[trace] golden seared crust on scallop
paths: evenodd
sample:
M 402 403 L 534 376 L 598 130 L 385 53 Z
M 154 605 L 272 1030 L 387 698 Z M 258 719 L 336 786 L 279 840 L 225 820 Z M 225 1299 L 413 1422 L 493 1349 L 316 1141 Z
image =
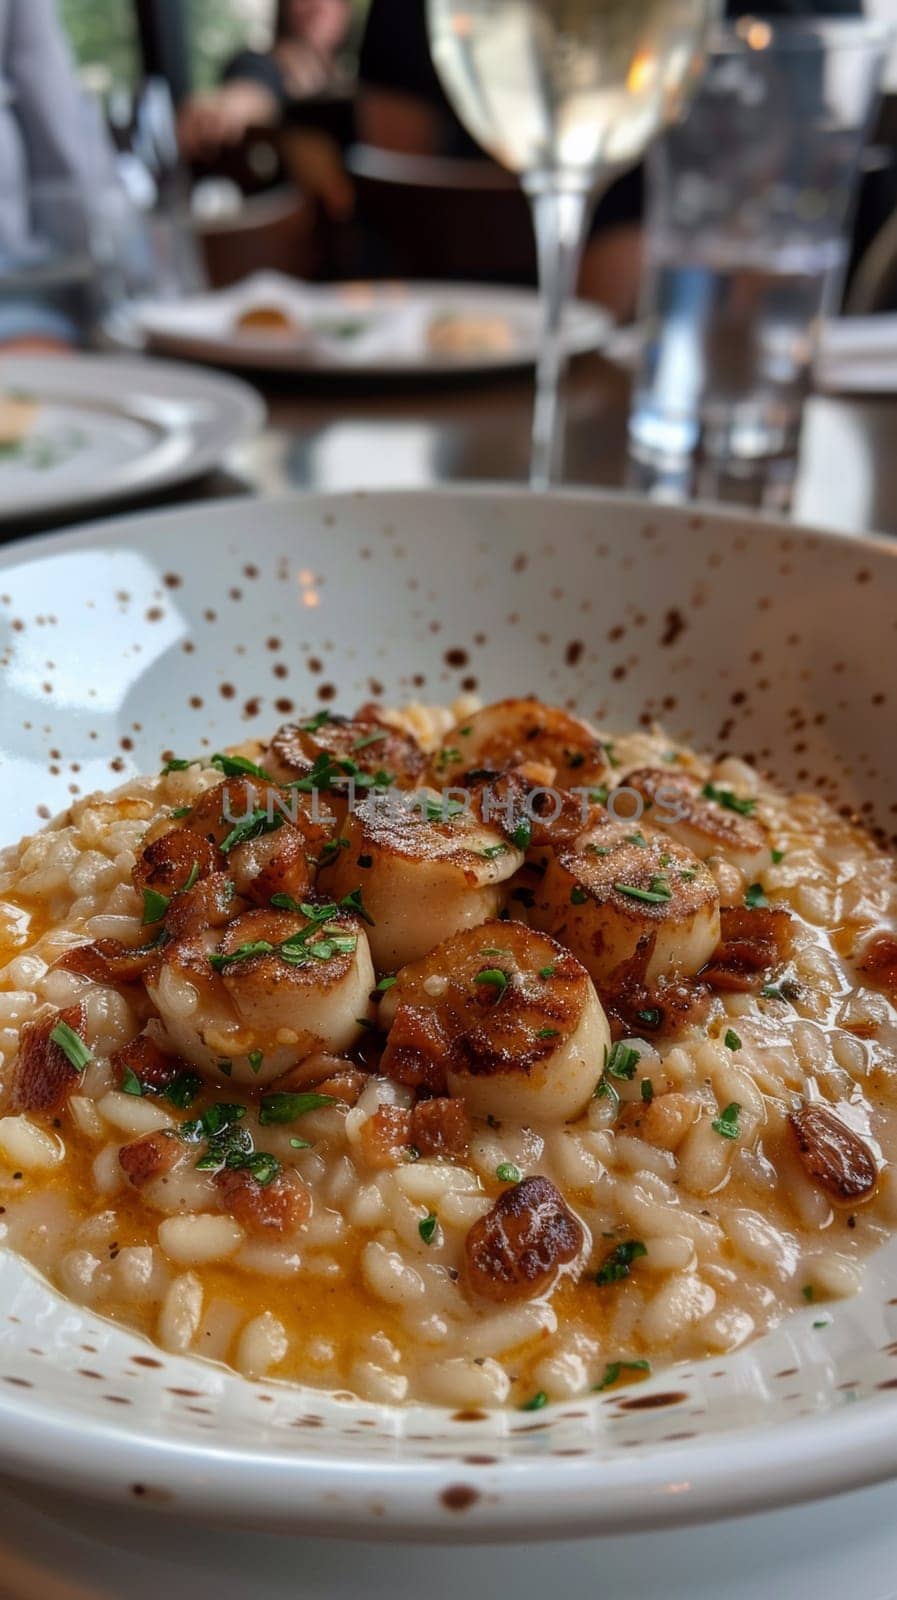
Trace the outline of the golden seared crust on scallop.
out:
M 339 763 L 347 763 L 358 772 L 380 780 L 380 787 L 413 788 L 421 780 L 427 760 L 420 745 L 411 734 L 368 715 L 351 718 L 323 712 L 305 721 L 284 724 L 273 736 L 263 764 L 284 782 L 307 777 L 322 757 L 331 759 L 335 766 L 325 787 L 340 793 L 346 790 L 351 772 L 343 771 Z
M 534 891 L 530 919 L 534 926 L 549 931 L 578 956 L 600 989 L 612 989 L 624 974 L 631 982 L 637 964 L 640 981 L 651 983 L 665 976 L 695 974 L 709 960 L 720 939 L 719 893 L 709 869 L 669 834 L 614 823 L 585 833 L 575 843 L 543 856 L 544 871 Z
M 768 860 L 769 842 L 765 828 L 752 814 L 754 802 L 749 798 L 741 799 L 729 789 L 706 784 L 693 774 L 654 768 L 640 768 L 626 773 L 623 784 L 641 795 L 649 809 L 645 820 L 653 826 L 660 826 L 702 860 L 718 854 L 748 870 Z M 705 789 L 722 798 L 712 798 Z
M 599 784 L 610 768 L 601 740 L 586 722 L 561 709 L 547 705 L 534 698 L 509 698 L 485 707 L 457 725 L 447 735 L 430 763 L 434 781 L 439 785 L 456 784 L 465 774 L 482 769 L 498 772 L 510 767 L 536 768 L 535 780 L 562 788 Z
M 577 959 L 550 938 L 514 921 L 495 921 L 451 936 L 423 959 L 403 968 L 381 1004 L 380 1021 L 391 1028 L 380 1070 L 404 1083 L 448 1092 L 463 1099 L 473 1114 L 525 1121 L 563 1122 L 580 1113 L 589 1102 L 601 1074 L 609 1030 L 589 976 Z
M 256 814 L 267 826 L 296 828 L 312 854 L 329 838 L 334 829 L 335 819 L 325 802 L 319 800 L 313 809 L 310 798 L 279 784 L 252 776 L 238 776 L 225 779 L 202 794 L 182 821 L 183 830 L 200 835 L 226 854 L 240 846 L 240 828 L 246 828 Z
M 449 933 L 487 920 L 501 909 L 504 884 L 523 863 L 523 854 L 495 827 L 484 824 L 468 810 L 455 810 L 445 815 L 440 798 L 423 790 L 412 796 L 365 800 L 346 819 L 341 835 L 348 843 L 318 875 L 321 887 L 338 899 L 359 888 L 372 923 L 368 935 L 378 971 L 390 971 L 422 956 Z
M 222 931 L 211 928 L 163 948 L 146 986 L 177 1052 L 217 1082 L 223 1074 L 242 1082 L 267 1083 L 280 1076 L 315 1051 L 343 1052 L 359 1039 L 369 1012 L 374 973 L 364 928 L 358 919 L 335 908 L 321 908 L 317 916 L 260 908 L 239 914 Z

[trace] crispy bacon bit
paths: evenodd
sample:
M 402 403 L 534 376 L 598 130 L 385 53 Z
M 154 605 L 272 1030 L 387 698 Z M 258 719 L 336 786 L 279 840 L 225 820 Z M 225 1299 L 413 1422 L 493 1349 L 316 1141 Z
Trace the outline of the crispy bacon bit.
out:
M 381 1069 L 384 1075 L 411 1088 L 425 1087 L 435 1094 L 444 1094 L 446 1088 L 445 1061 L 449 1043 L 442 1030 L 437 1011 L 403 1004 L 398 1007 L 381 1062 Z
M 122 1147 L 119 1152 L 119 1163 L 130 1183 L 137 1189 L 141 1189 L 149 1183 L 170 1173 L 178 1162 L 185 1148 L 178 1140 L 175 1134 L 157 1129 Z
M 750 908 L 738 906 L 720 908 L 722 939 L 710 962 L 700 973 L 700 979 L 715 989 L 725 991 L 752 992 L 788 962 L 792 948 L 791 915 L 784 907 Z
M 554 788 L 555 768 L 541 768 L 535 763 L 525 763 L 500 772 L 482 769 L 460 777 L 454 781 L 469 789 L 474 810 L 485 823 L 498 826 L 511 838 L 522 824 L 528 828 L 530 844 L 535 847 L 556 847 L 563 843 L 570 843 L 585 830 L 610 822 L 609 814 L 602 805 L 588 802 L 583 793 Z
M 216 869 L 217 853 L 210 841 L 188 828 L 174 826 L 145 846 L 133 867 L 132 880 L 138 893 L 148 888 L 168 896 L 178 895 L 190 881 L 204 878 Z
M 114 939 L 105 938 L 77 946 L 66 952 L 54 963 L 54 968 L 71 972 L 107 986 L 136 982 L 142 977 L 156 956 L 156 949 L 149 947 L 131 948 Z
M 868 976 L 875 985 L 885 990 L 889 997 L 897 1001 L 897 938 L 890 934 L 884 933 L 875 936 L 867 946 L 862 960 L 859 964 L 859 970 Z
M 359 1142 L 362 1154 L 368 1166 L 379 1169 L 398 1165 L 406 1159 L 410 1143 L 410 1112 L 398 1106 L 381 1105 L 373 1115 L 362 1125 L 359 1136 Z
M 852 1206 L 870 1199 L 877 1185 L 878 1169 L 872 1153 L 862 1138 L 850 1128 L 827 1106 L 815 1102 L 803 1105 L 789 1114 L 789 1123 L 795 1138 L 801 1163 L 808 1176 L 823 1189 L 833 1204 Z
M 296 901 L 306 900 L 311 882 L 311 875 L 304 837 L 296 827 L 282 827 L 275 831 L 246 842 L 231 853 L 230 866 L 238 891 L 260 906 L 268 906 L 275 894 L 286 894 Z
M 710 1008 L 711 998 L 710 990 L 706 984 L 695 979 L 683 979 L 668 982 L 662 981 L 652 989 L 640 984 L 623 985 L 612 993 L 602 992 L 602 999 L 614 1038 L 662 1034 L 668 1039 L 690 1026 L 698 1025 L 704 1021 Z
M 19 1052 L 13 1068 L 11 1094 L 11 1108 L 13 1112 L 57 1112 L 80 1079 L 79 1075 L 60 1046 L 52 1041 L 50 1035 L 61 1024 L 65 1024 L 83 1039 L 85 1028 L 85 1011 L 80 1003 L 22 1025 L 19 1043 Z
M 472 1126 L 465 1104 L 459 1098 L 440 1097 L 419 1101 L 412 1110 L 410 1121 L 410 1144 L 424 1156 L 437 1155 L 459 1158 L 466 1156 L 472 1134 Z
M 111 1058 L 111 1064 L 120 1081 L 127 1070 L 133 1072 L 143 1086 L 157 1093 L 164 1091 L 185 1068 L 187 1064 L 180 1058 L 165 1054 L 155 1042 L 145 1034 L 141 1034 L 115 1052 Z
M 483 1298 L 500 1302 L 530 1299 L 548 1290 L 561 1266 L 573 1260 L 584 1246 L 583 1227 L 565 1203 L 555 1186 L 544 1176 L 530 1176 L 501 1195 L 490 1211 L 470 1228 L 465 1244 L 468 1280 L 472 1289 Z
M 235 897 L 233 884 L 225 872 L 214 872 L 194 885 L 189 891 L 179 893 L 172 898 L 165 919 L 165 931 L 174 940 L 200 933 L 211 927 L 223 926 L 245 908 L 245 902 Z
M 369 1079 L 367 1074 L 343 1058 L 320 1053 L 308 1058 L 291 1069 L 270 1086 L 272 1091 L 300 1092 L 308 1090 L 331 1096 L 350 1106 L 355 1104 Z
M 249 1171 L 225 1168 L 216 1175 L 215 1182 L 225 1208 L 247 1232 L 260 1235 L 281 1234 L 297 1229 L 308 1220 L 312 1209 L 311 1190 L 295 1172 L 283 1171 L 267 1185 L 262 1185 Z

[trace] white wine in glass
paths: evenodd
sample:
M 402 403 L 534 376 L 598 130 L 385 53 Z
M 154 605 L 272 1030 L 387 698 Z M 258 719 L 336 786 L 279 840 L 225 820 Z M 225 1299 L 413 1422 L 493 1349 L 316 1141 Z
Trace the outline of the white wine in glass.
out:
M 531 483 L 544 488 L 554 476 L 559 442 L 558 394 L 564 366 L 561 322 L 564 305 L 575 284 L 587 223 L 596 192 L 639 159 L 655 133 L 677 114 L 697 77 L 709 24 L 718 16 L 720 0 L 426 0 L 433 60 L 450 101 L 471 135 L 501 164 L 520 175 L 533 209 L 544 314 L 534 416 Z

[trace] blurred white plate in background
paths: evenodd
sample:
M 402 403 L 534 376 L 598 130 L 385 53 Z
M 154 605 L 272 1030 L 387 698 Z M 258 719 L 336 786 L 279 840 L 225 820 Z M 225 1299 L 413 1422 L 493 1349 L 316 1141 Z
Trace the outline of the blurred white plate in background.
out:
M 273 271 L 256 274 L 233 287 L 169 303 L 142 302 L 135 310 L 136 327 L 149 349 L 237 368 L 385 376 L 436 376 L 526 367 L 536 362 L 542 313 L 537 292 L 523 288 L 457 284 L 383 282 L 310 285 Z M 599 348 L 610 330 L 611 318 L 601 307 L 575 300 L 567 310 L 565 344 L 570 355 Z M 275 314 L 270 328 L 245 323 L 245 317 L 260 312 Z
M 168 363 L 81 354 L 70 356 L 0 356 L 0 527 L 16 521 L 79 512 L 174 486 L 207 472 L 234 446 L 261 428 L 266 410 L 258 394 L 240 381 Z

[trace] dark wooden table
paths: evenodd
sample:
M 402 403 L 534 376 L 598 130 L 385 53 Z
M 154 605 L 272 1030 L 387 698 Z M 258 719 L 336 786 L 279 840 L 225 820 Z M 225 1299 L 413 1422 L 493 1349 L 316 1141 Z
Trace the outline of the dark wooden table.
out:
M 192 493 L 218 493 L 241 485 L 251 492 L 276 493 L 291 489 L 340 490 L 362 487 L 419 486 L 451 480 L 523 481 L 527 475 L 532 397 L 531 378 L 520 375 L 441 386 L 357 389 L 310 387 L 301 379 L 260 384 L 269 407 L 269 427 L 261 437 L 235 454 L 225 474 L 197 487 Z M 897 399 L 836 398 L 813 395 L 806 406 L 791 512 L 796 519 L 857 532 L 875 530 L 897 534 Z M 625 441 L 630 382 L 626 372 L 595 356 L 576 361 L 568 387 L 565 482 L 612 487 L 635 483 Z M 755 487 L 726 486 L 725 498 L 757 501 Z M 713 495 L 715 483 L 704 481 L 701 492 Z
M 142 503 L 169 506 L 234 494 L 280 494 L 295 490 L 338 491 L 360 488 L 419 487 L 450 481 L 524 482 L 527 478 L 532 404 L 532 377 L 519 374 L 438 384 L 340 384 L 272 376 L 257 383 L 269 409 L 269 425 L 259 437 L 234 452 L 218 472 Z M 806 405 L 791 513 L 799 521 L 855 532 L 874 531 L 897 534 L 897 398 L 838 398 L 813 395 Z M 641 488 L 627 455 L 628 372 L 596 355 L 575 361 L 568 382 L 565 483 L 575 485 Z M 776 486 L 719 484 L 705 475 L 697 490 L 702 496 L 779 510 Z M 19 527 L 20 533 L 39 532 L 81 515 Z

